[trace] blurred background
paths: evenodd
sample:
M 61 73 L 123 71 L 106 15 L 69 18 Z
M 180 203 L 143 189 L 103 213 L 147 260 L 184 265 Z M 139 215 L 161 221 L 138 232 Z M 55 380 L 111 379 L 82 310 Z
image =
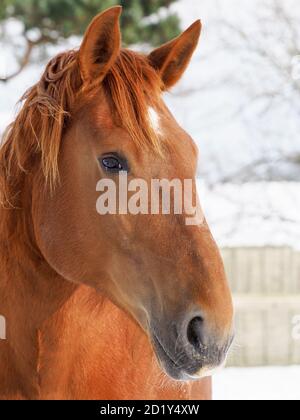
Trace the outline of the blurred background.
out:
M 196 19 L 201 18 L 204 28 L 199 48 L 188 71 L 180 84 L 165 99 L 182 126 L 192 134 L 200 149 L 198 184 L 201 201 L 214 234 L 222 250 L 236 305 L 237 319 L 237 339 L 228 363 L 228 368 L 215 378 L 215 399 L 300 399 L 300 138 L 300 2 L 294 0 L 136 0 L 0 0 L 0 136 L 17 111 L 16 104 L 26 89 L 38 80 L 49 58 L 61 51 L 79 46 L 83 32 L 92 17 L 102 10 L 116 4 L 124 5 L 122 21 L 124 45 L 144 52 L 174 37 Z

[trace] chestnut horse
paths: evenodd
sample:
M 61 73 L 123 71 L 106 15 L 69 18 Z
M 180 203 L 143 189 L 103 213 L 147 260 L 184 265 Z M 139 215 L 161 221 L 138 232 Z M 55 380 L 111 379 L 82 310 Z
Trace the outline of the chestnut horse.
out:
M 0 153 L 0 271 L 0 315 L 6 319 L 6 340 L 0 339 L 0 398 L 5 399 L 175 399 L 211 399 L 211 371 L 224 363 L 233 335 L 233 307 L 220 254 L 205 220 L 200 226 L 186 226 L 185 215 L 100 215 L 96 212 L 97 182 L 105 177 L 118 182 L 117 173 L 127 171 L 129 179 L 140 178 L 150 183 L 152 179 L 196 179 L 197 150 L 192 140 L 178 125 L 163 102 L 162 93 L 175 85 L 185 71 L 199 40 L 201 25 L 198 21 L 179 37 L 146 56 L 121 48 L 120 23 L 121 7 L 114 7 L 97 16 L 90 25 L 79 50 L 62 53 L 49 63 L 40 81 L 25 94 L 22 107 L 15 121 L 7 130 Z

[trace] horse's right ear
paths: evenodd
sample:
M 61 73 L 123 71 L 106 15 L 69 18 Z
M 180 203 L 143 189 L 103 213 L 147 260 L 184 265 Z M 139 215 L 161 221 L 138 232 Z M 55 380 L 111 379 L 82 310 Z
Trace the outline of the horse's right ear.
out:
M 109 70 L 114 63 L 120 51 L 121 46 L 120 17 L 122 10 L 122 6 L 117 6 L 109 9 L 95 17 L 86 32 L 79 52 L 79 59 L 81 75 L 84 82 L 91 82 L 95 80 L 102 81 Z

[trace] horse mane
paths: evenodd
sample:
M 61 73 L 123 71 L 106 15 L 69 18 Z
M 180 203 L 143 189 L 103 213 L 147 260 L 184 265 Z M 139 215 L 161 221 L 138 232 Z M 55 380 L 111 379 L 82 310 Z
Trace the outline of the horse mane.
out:
M 22 107 L 15 120 L 6 130 L 0 150 L 0 206 L 7 208 L 21 206 L 20 198 L 26 177 L 38 166 L 41 170 L 46 183 L 54 187 L 59 177 L 58 161 L 61 142 L 64 131 L 72 117 L 72 112 L 77 103 L 83 100 L 99 90 L 99 83 L 95 82 L 92 86 L 84 86 L 80 73 L 78 55 L 78 51 L 69 51 L 55 57 L 49 63 L 39 82 L 27 91 L 21 99 Z M 115 63 L 102 82 L 102 86 L 111 106 L 111 111 L 115 121 L 127 130 L 136 144 L 141 147 L 149 146 L 155 151 L 161 151 L 158 136 L 151 125 L 148 110 L 150 106 L 158 106 L 159 98 L 163 88 L 161 79 L 158 74 L 149 63 L 147 57 L 129 50 L 122 49 Z

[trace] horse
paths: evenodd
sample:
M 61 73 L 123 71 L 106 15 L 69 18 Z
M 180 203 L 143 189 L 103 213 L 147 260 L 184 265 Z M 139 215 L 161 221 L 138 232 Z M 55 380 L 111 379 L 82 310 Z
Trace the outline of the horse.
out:
M 62 53 L 50 61 L 39 81 L 25 93 L 19 113 L 5 133 L 0 152 L 0 313 L 6 323 L 6 340 L 0 339 L 0 399 L 14 400 L 210 400 L 212 396 L 212 374 L 226 359 L 233 337 L 233 304 L 221 256 L 205 217 L 200 225 L 187 226 L 184 214 L 116 214 L 99 215 L 95 209 L 99 195 L 95 187 L 99 179 L 108 178 L 118 184 L 118 174 L 126 172 L 129 179 L 141 178 L 150 183 L 152 179 L 191 179 L 195 184 L 198 153 L 195 143 L 178 124 L 164 102 L 163 94 L 177 83 L 185 71 L 197 46 L 201 31 L 201 22 L 197 21 L 177 38 L 145 55 L 122 47 L 120 25 L 121 7 L 116 6 L 101 13 L 92 21 L 78 49 Z

